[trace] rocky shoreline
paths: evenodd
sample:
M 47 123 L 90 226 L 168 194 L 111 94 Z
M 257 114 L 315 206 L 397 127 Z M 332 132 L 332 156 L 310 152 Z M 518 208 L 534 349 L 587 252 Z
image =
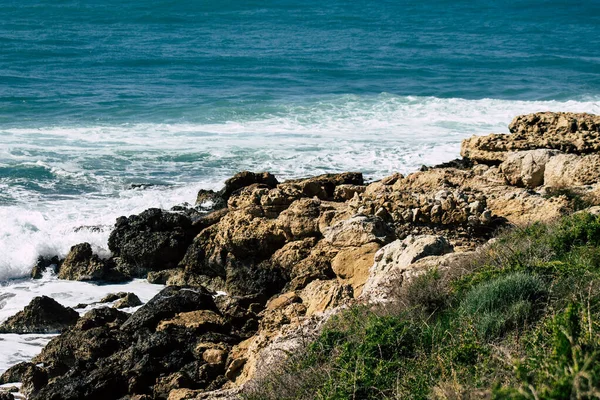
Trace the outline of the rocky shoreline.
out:
M 0 325 L 0 333 L 60 332 L 32 362 L 18 364 L 0 376 L 0 383 L 23 382 L 22 391 L 30 399 L 235 399 L 247 383 L 268 372 L 271 365 L 317 334 L 325 321 L 348 305 L 358 303 L 386 303 L 407 280 L 431 268 L 450 268 L 456 259 L 473 257 L 502 227 L 549 220 L 600 204 L 600 116 L 569 113 L 540 113 L 516 117 L 509 127 L 511 134 L 476 137 L 463 141 L 461 159 L 406 175 L 397 174 L 366 184 L 361 173 L 331 174 L 279 183 L 271 173 L 242 172 L 227 180 L 221 192 L 200 191 L 194 208 L 150 209 L 138 215 L 119 218 L 109 238 L 110 259 L 101 259 L 87 243 L 76 244 L 64 259 L 43 259 L 33 268 L 32 277 L 39 278 L 45 269 L 54 268 L 60 279 L 117 282 L 139 277 L 168 286 L 131 315 L 118 309 L 141 303 L 126 292 L 106 301 L 119 302 L 121 306 L 96 308 L 81 317 L 49 298 L 36 298 L 26 309 Z

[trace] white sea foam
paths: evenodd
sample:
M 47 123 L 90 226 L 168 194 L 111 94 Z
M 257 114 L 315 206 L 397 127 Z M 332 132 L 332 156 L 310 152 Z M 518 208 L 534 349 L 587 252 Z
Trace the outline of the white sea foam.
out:
M 475 100 L 404 97 L 383 94 L 375 97 L 341 96 L 318 99 L 306 99 L 275 107 L 271 113 L 240 116 L 237 120 L 217 123 L 173 124 L 135 124 L 116 126 L 25 128 L 0 130 L 0 169 L 24 168 L 23 174 L 0 174 L 0 280 L 27 276 L 38 255 L 65 255 L 73 244 L 89 241 L 100 254 L 107 254 L 107 238 L 117 216 L 138 213 L 149 207 L 169 208 L 174 205 L 193 201 L 198 188 L 217 189 L 228 176 L 242 169 L 271 171 L 282 179 L 336 171 L 362 171 L 371 180 L 395 172 L 411 172 L 423 164 L 432 165 L 458 157 L 461 140 L 472 135 L 507 131 L 507 125 L 515 115 L 540 111 L 567 111 L 600 113 L 600 102 L 594 98 L 577 101 L 539 101 Z M 48 276 L 40 281 L 12 280 L 0 286 L 0 321 L 22 309 L 36 295 L 51 295 L 66 306 L 97 301 L 108 292 L 132 291 L 146 301 L 161 288 L 138 281 L 122 286 L 100 286 L 78 282 L 66 282 Z M 46 335 L 0 335 L 0 372 L 14 363 L 32 358 L 50 338 Z M 131 183 L 160 183 L 147 189 L 132 189 Z
M 109 293 L 124 292 L 134 292 L 144 304 L 160 291 L 164 286 L 150 284 L 144 280 L 136 280 L 122 284 L 98 285 L 90 283 L 60 280 L 50 274 L 46 274 L 41 280 L 16 280 L 0 285 L 0 323 L 20 311 L 35 297 L 45 295 L 53 298 L 64 306 L 73 307 L 81 303 L 88 304 L 97 302 Z M 30 334 L 26 335 L 6 334 L 0 334 L 0 374 L 5 370 L 16 363 L 29 360 L 39 353 L 41 349 L 54 335 Z M 106 306 L 106 304 L 96 304 L 77 310 L 82 314 L 95 307 Z M 132 313 L 135 308 L 123 310 Z
M 216 188 L 231 174 L 242 169 L 268 170 L 283 178 L 346 170 L 363 171 L 368 179 L 378 178 L 397 171 L 409 172 L 424 164 L 440 163 L 458 157 L 461 139 L 472 135 L 507 131 L 507 125 L 515 115 L 539 111 L 574 111 L 600 113 L 600 103 L 591 99 L 584 101 L 530 101 L 442 99 L 430 97 L 403 97 L 384 94 L 375 97 L 343 96 L 319 99 L 306 99 L 278 107 L 269 114 L 240 116 L 239 120 L 204 124 L 137 124 L 117 126 L 26 128 L 0 130 L 0 165 L 30 165 L 48 170 L 54 178 L 35 181 L 36 186 L 28 187 L 25 177 L 18 182 L 9 178 L 0 178 L 0 280 L 27 275 L 37 255 L 64 255 L 72 244 L 88 241 L 104 252 L 109 231 L 116 217 L 139 212 L 148 207 L 169 207 L 184 202 L 192 202 L 198 188 Z M 132 190 L 129 183 L 148 182 L 166 185 L 143 190 Z M 76 229 L 82 226 L 97 226 L 101 229 Z M 3 206 L 2 196 L 9 199 Z

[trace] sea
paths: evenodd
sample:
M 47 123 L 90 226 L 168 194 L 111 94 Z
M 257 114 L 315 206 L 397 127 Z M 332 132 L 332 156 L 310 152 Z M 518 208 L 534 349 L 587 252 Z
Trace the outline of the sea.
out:
M 361 171 L 369 181 L 397 172 L 406 173 L 459 157 L 460 141 L 473 135 L 508 132 L 507 126 L 515 115 L 543 111 L 600 112 L 600 1 L 532 0 L 508 1 L 486 0 L 319 0 L 189 0 L 0 0 L 0 322 L 21 309 L 36 295 L 50 295 L 66 305 L 96 301 L 110 291 L 135 291 L 146 301 L 162 288 L 140 280 L 117 286 L 61 281 L 50 273 L 36 281 L 27 278 L 38 256 L 65 255 L 73 244 L 88 241 L 100 255 L 108 255 L 107 239 L 116 217 L 142 212 L 145 208 L 193 204 L 198 189 L 218 189 L 228 177 L 241 170 L 270 171 L 281 180 L 330 172 Z M 30 359 L 50 337 L 45 335 L 0 335 L 0 372 L 19 361 Z

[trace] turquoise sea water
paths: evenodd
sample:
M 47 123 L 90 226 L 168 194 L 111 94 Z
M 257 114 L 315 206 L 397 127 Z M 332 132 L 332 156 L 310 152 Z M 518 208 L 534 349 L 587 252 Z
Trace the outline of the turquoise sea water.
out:
M 296 0 L 230 1 L 0 0 L 0 254 L 0 279 L 25 275 L 38 254 L 64 254 L 72 244 L 86 240 L 102 249 L 114 218 L 152 206 L 168 206 L 192 200 L 199 187 L 218 187 L 224 178 L 241 169 L 269 170 L 283 177 L 359 169 L 371 180 L 396 171 L 408 172 L 422 165 L 457 158 L 460 140 L 473 134 L 503 131 L 516 114 L 547 110 L 600 112 L 600 2 L 589 0 L 580 2 L 541 0 L 503 1 L 332 1 Z M 155 184 L 147 190 L 131 187 L 140 183 Z

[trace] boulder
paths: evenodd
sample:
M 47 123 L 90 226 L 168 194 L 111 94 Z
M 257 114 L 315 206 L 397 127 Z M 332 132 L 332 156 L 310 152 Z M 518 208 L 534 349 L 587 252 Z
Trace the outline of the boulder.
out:
M 357 215 L 346 220 L 341 221 L 330 227 L 325 229 L 323 233 L 325 241 L 336 247 L 358 247 L 368 243 L 386 243 L 392 240 L 394 234 L 390 227 L 379 217 L 370 217 L 362 215 Z
M 233 193 L 245 187 L 255 184 L 264 185 L 269 188 L 275 188 L 278 184 L 278 182 L 274 175 L 267 172 L 255 173 L 247 171 L 244 171 L 237 174 L 225 181 L 225 187 L 220 192 L 220 196 L 226 201 L 230 198 Z
M 121 327 L 122 330 L 130 332 L 136 331 L 142 328 L 147 328 L 154 330 L 160 321 L 175 317 L 178 313 L 200 310 L 217 310 L 212 295 L 209 291 L 201 287 L 190 288 L 174 286 L 168 286 L 160 292 L 132 315 L 128 319 Z
M 108 241 L 108 245 L 113 255 L 119 259 L 117 268 L 127 275 L 134 277 L 145 277 L 148 271 L 174 268 L 183 257 L 196 232 L 190 219 L 184 215 L 168 212 L 158 209 L 148 209 L 140 214 L 118 218 L 114 229 L 111 233 Z
M 39 256 L 32 270 L 31 275 L 32 279 L 40 279 L 48 268 L 52 268 L 56 272 L 60 267 L 62 260 L 57 256 L 49 257 Z
M 369 271 L 374 262 L 375 255 L 382 245 L 376 243 L 368 243 L 360 247 L 353 247 L 343 249 L 337 253 L 331 262 L 331 268 L 336 275 L 342 282 L 350 284 L 354 289 L 357 296 L 369 275 Z
M 580 156 L 572 154 L 560 154 L 548 161 L 545 168 L 544 177 L 545 185 L 553 187 L 570 187 L 600 183 L 600 155 L 595 154 Z
M 108 303 L 115 302 L 114 307 L 118 309 L 134 307 L 142 305 L 142 303 L 138 296 L 133 293 L 120 292 L 118 293 L 110 294 L 101 299 L 99 303 Z
M 46 371 L 33 363 L 27 362 L 22 362 L 11 367 L 0 376 L 0 384 L 17 383 L 22 383 L 20 391 L 27 395 L 37 391 L 47 384 L 48 378 Z M 12 397 L 4 397 L 9 399 Z
M 351 185 L 360 186 L 364 185 L 363 173 L 348 172 L 337 174 L 326 174 L 304 179 L 299 179 L 289 180 L 279 185 L 279 188 L 286 190 L 294 190 L 300 193 L 305 197 L 316 197 L 322 200 L 333 200 L 335 196 L 336 187 L 343 185 Z
M 62 263 L 59 270 L 58 277 L 62 279 L 82 281 L 93 281 L 102 280 L 121 281 L 126 279 L 111 268 L 111 263 L 101 259 L 97 255 L 93 253 L 90 243 L 82 243 L 71 247 L 70 251 Z
M 505 161 L 500 166 L 500 171 L 509 184 L 515 186 L 533 188 L 544 184 L 544 174 L 546 165 L 553 156 L 559 154 L 558 150 L 538 149 L 527 151 L 517 152 L 508 154 Z
M 15 333 L 19 334 L 34 333 L 41 333 L 45 334 L 52 333 L 58 333 L 73 325 L 77 322 L 79 315 L 75 310 L 63 306 L 51 298 L 46 296 L 35 297 L 22 311 L 9 318 L 0 325 L 0 333 Z
M 361 298 L 373 300 L 381 297 L 381 293 L 385 291 L 385 286 L 391 282 L 395 282 L 398 275 L 402 274 L 405 270 L 410 268 L 412 264 L 421 259 L 430 256 L 439 256 L 447 253 L 451 253 L 453 249 L 449 242 L 442 236 L 431 235 L 413 236 L 412 235 L 403 240 L 397 240 L 385 246 L 379 250 L 375 256 L 375 263 L 370 269 L 368 278 L 363 288 Z

